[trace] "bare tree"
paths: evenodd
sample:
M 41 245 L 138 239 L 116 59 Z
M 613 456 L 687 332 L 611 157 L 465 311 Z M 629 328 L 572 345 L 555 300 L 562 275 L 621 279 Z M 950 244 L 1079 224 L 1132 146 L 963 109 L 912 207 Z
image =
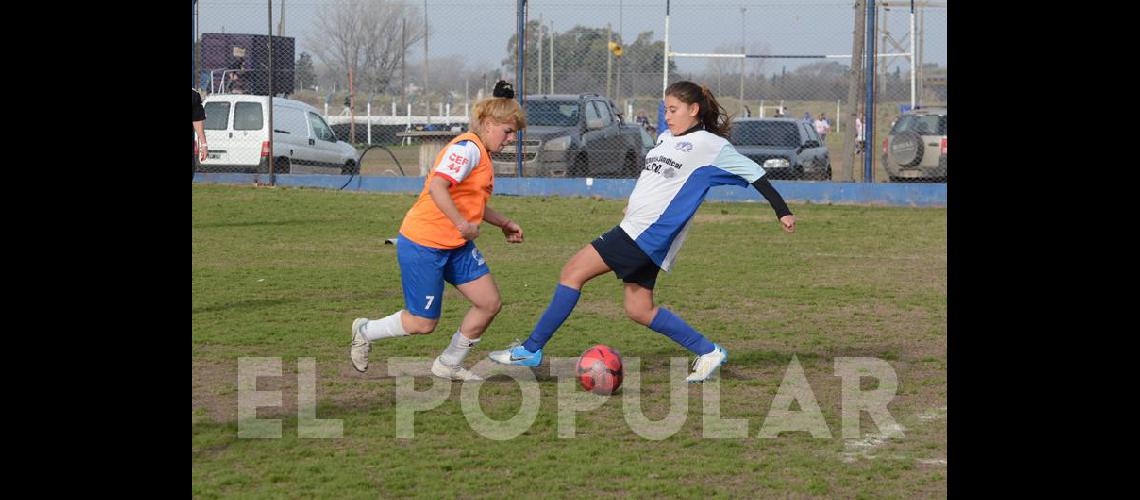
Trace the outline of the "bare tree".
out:
M 315 20 L 315 33 L 306 40 L 318 58 L 334 72 L 346 79 L 350 68 L 353 74 L 354 86 L 367 92 L 380 93 L 386 89 L 403 56 L 408 53 L 409 48 L 423 39 L 424 33 L 422 14 L 418 8 L 405 3 L 391 0 L 337 0 L 326 5 L 319 10 Z M 401 29 L 408 30 L 402 36 Z

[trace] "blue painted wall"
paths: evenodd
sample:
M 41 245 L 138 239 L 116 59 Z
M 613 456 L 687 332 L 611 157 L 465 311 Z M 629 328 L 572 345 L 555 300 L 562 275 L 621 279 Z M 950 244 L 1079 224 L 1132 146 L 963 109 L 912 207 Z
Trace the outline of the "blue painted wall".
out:
M 947 185 L 943 183 L 919 184 L 804 182 L 772 181 L 773 185 L 788 202 L 808 202 L 820 204 L 854 204 L 921 207 L 945 207 L 947 203 Z M 584 197 L 597 196 L 606 199 L 626 199 L 633 190 L 635 179 L 594 179 L 589 184 L 586 178 L 520 178 L 500 177 L 495 179 L 495 195 Z M 357 191 L 398 192 L 418 193 L 423 189 L 424 177 L 357 176 L 350 178 L 338 175 L 292 175 L 277 175 L 278 186 L 295 187 L 300 186 Z M 269 177 L 265 174 L 241 174 L 197 173 L 193 181 L 201 183 L 240 184 L 268 183 Z M 764 201 L 752 187 L 718 186 L 711 189 L 707 199 L 714 201 Z

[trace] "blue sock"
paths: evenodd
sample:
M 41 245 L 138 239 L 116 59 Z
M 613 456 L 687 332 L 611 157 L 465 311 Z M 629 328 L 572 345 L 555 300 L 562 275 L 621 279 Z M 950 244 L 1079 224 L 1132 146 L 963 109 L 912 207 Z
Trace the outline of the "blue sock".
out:
M 522 344 L 525 349 L 531 352 L 536 352 L 544 346 L 567 318 L 575 306 L 580 296 L 580 291 L 558 283 L 551 303 L 541 317 L 527 340 Z
M 652 330 L 665 335 L 675 342 L 698 355 L 708 354 L 715 349 L 714 345 L 700 333 L 694 329 L 683 320 L 666 309 L 661 307 L 649 326 Z

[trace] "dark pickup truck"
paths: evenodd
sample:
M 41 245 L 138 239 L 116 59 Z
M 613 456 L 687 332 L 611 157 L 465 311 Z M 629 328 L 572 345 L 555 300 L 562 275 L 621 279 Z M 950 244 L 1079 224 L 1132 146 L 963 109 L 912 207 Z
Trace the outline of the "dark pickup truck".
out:
M 640 128 L 634 124 L 625 124 L 609 99 L 596 94 L 572 95 L 533 95 L 524 98 L 527 122 L 522 144 L 523 158 L 523 177 L 637 177 L 643 165 L 645 153 Z M 518 174 L 516 159 L 518 149 L 515 144 L 509 144 L 499 153 L 492 153 L 495 176 L 513 176 Z

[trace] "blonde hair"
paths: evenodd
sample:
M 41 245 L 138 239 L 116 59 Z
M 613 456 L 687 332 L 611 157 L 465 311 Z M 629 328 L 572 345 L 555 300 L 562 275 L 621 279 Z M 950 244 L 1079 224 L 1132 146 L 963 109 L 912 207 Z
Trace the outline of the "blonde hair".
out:
M 515 99 L 493 97 L 477 102 L 472 110 L 470 129 L 473 133 L 480 134 L 483 120 L 489 118 L 496 123 L 514 123 L 516 131 L 526 128 L 526 117 L 519 104 Z

